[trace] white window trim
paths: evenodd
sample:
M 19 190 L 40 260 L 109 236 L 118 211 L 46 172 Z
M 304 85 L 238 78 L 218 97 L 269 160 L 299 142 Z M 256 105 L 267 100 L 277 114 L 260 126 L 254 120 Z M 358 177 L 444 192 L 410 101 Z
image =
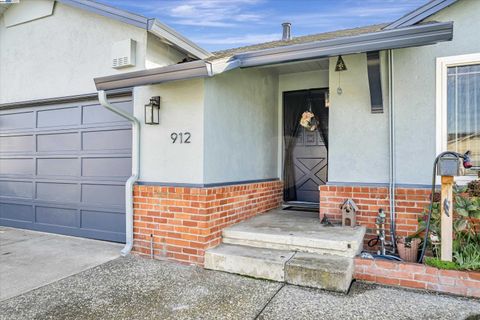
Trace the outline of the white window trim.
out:
M 436 58 L 436 148 L 437 154 L 447 150 L 447 67 L 460 66 L 475 64 L 480 64 L 480 53 L 471 54 L 443 57 Z M 455 180 L 460 184 L 465 184 L 477 178 L 474 176 L 464 176 L 462 177 L 456 177 Z

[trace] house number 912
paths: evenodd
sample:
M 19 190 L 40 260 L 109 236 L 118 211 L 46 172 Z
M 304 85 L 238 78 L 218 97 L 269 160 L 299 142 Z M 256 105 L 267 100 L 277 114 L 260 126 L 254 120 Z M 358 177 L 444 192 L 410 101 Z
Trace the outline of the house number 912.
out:
M 170 135 L 173 144 L 177 143 L 184 144 L 182 143 L 188 144 L 192 142 L 190 140 L 191 136 L 190 132 L 176 133 L 175 132 Z

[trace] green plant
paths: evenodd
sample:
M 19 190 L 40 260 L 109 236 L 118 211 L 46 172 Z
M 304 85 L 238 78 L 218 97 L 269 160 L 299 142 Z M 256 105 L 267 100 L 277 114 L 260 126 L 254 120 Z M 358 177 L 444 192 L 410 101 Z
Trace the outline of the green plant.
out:
M 461 268 L 460 267 L 457 263 L 448 261 L 442 261 L 438 258 L 432 257 L 425 257 L 425 264 L 439 269 L 454 270 L 458 270 Z
M 455 261 L 462 269 L 471 270 L 476 270 L 480 269 L 480 243 L 469 243 L 453 252 L 453 256 Z
M 473 270 L 480 269 L 480 235 L 477 230 L 478 226 L 478 219 L 480 219 L 480 197 L 474 197 L 467 193 L 467 187 L 462 187 L 454 186 L 453 223 L 453 255 L 455 263 L 459 269 L 464 269 Z M 441 211 L 440 196 L 434 195 L 430 225 L 430 232 L 427 244 L 431 249 L 434 255 L 433 259 L 438 258 L 440 245 Z M 424 211 L 422 216 L 418 220 L 418 230 L 412 237 L 419 237 L 425 231 L 428 218 L 428 206 Z M 430 263 L 434 263 L 431 257 Z

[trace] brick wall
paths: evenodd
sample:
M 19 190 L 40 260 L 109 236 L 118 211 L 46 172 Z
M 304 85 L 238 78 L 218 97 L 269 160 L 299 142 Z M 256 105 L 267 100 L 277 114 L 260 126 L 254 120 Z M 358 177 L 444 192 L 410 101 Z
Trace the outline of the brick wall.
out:
M 367 227 L 367 233 L 365 238 L 365 242 L 376 236 L 375 231 L 375 220 L 378 214 L 378 209 L 383 208 L 387 217 L 386 221 L 387 239 L 388 240 L 390 224 L 389 211 L 389 193 L 387 187 L 357 186 L 346 186 L 324 185 L 320 187 L 320 219 L 325 215 L 330 219 L 336 222 L 341 222 L 341 204 L 348 198 L 352 198 L 358 206 L 359 210 L 357 214 L 357 223 Z M 397 236 L 406 236 L 411 234 L 417 230 L 418 220 L 419 215 L 423 212 L 424 208 L 429 205 L 430 197 L 430 189 L 424 188 L 397 188 L 395 195 L 396 221 L 396 228 Z
M 372 260 L 355 258 L 355 270 L 354 279 L 382 284 L 389 285 L 420 289 L 425 289 L 440 292 L 473 297 L 480 297 L 480 272 L 473 272 L 446 270 L 442 270 L 432 267 L 420 264 L 399 262 L 382 260 Z
M 256 215 L 281 206 L 283 185 L 279 180 L 266 182 L 207 188 L 194 188 L 136 185 L 134 189 L 134 253 L 146 255 L 151 255 L 150 245 L 153 238 L 154 258 L 164 258 L 203 266 L 205 250 L 220 244 L 222 230 L 226 227 Z

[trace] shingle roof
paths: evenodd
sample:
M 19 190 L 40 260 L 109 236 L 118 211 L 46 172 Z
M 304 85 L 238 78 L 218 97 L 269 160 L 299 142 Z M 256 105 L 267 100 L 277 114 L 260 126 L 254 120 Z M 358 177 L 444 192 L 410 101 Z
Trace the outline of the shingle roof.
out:
M 376 24 L 362 27 L 335 31 L 315 34 L 295 37 L 288 41 L 279 40 L 235 48 L 213 52 L 213 56 L 206 60 L 214 60 L 229 57 L 241 53 L 279 47 L 312 42 L 332 39 L 341 37 L 358 35 L 362 34 L 381 31 L 387 24 Z

